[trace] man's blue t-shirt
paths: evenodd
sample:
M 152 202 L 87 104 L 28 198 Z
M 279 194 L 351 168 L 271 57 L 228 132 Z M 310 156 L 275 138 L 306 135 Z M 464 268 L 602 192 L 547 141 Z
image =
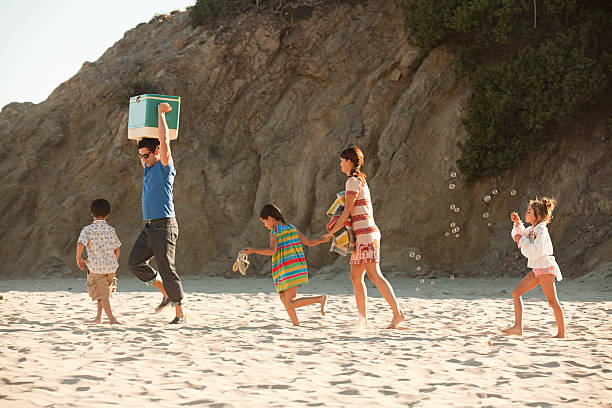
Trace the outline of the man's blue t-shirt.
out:
M 172 158 L 166 167 L 159 161 L 150 168 L 145 164 L 143 181 L 142 200 L 142 205 L 143 219 L 146 220 L 162 218 L 175 217 L 173 201 L 173 184 L 176 173 Z

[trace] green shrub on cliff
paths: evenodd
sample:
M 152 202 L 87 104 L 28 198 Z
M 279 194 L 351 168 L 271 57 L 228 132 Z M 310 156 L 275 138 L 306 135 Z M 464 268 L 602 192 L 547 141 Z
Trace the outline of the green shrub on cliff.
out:
M 598 100 L 605 92 L 610 92 L 612 67 L 610 53 L 612 26 L 612 6 L 606 1 L 552 0 L 539 1 L 527 0 L 478 0 L 466 1 L 444 0 L 409 0 L 405 3 L 407 12 L 406 22 L 416 45 L 429 49 L 452 39 L 461 46 L 458 68 L 460 72 L 470 75 L 473 93 L 469 101 L 465 126 L 470 138 L 460 146 L 463 155 L 458 161 L 459 168 L 470 177 L 497 174 L 520 163 L 527 153 L 553 137 L 556 126 L 568 122 L 583 109 Z
M 198 26 L 214 20 L 219 17 L 221 12 L 216 0 L 197 0 L 193 6 L 189 10 L 189 15 L 193 28 Z
M 191 21 L 192 26 L 194 27 L 214 21 L 221 17 L 228 18 L 236 17 L 240 14 L 250 10 L 269 13 L 278 16 L 286 23 L 295 19 L 299 19 L 299 15 L 304 15 L 306 9 L 310 9 L 327 4 L 330 0 L 197 0 L 195 4 L 187 8 Z M 358 2 L 364 0 L 335 0 L 343 2 L 350 3 Z
M 497 64 L 489 64 L 479 67 L 473 76 L 472 81 L 474 90 L 468 105 L 468 114 L 464 124 L 471 137 L 461 145 L 462 157 L 458 162 L 461 169 L 469 175 L 495 174 L 518 164 L 527 152 L 534 150 L 547 140 L 553 138 L 555 125 L 565 123 L 584 107 L 593 102 L 610 84 L 610 78 L 604 63 L 589 55 L 589 43 L 580 40 L 580 34 L 574 31 L 568 33 L 562 32 L 536 49 L 528 48 L 520 52 L 517 57 Z
M 129 101 L 132 96 L 147 94 L 160 94 L 162 93 L 159 86 L 153 81 L 141 73 L 133 73 L 125 80 L 120 82 L 120 91 L 117 97 L 116 102 L 120 105 L 129 105 Z

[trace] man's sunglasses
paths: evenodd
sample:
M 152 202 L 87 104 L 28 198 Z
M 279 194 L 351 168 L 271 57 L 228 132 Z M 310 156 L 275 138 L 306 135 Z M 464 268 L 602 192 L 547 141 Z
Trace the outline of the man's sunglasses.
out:
M 145 154 L 138 154 L 139 157 L 145 160 L 146 160 L 150 157 L 149 156 L 153 154 L 154 153 L 147 153 Z

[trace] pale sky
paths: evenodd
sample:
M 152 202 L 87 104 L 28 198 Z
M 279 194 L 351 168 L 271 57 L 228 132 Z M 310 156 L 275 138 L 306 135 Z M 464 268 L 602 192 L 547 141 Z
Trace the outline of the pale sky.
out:
M 174 10 L 184 11 L 187 6 L 195 4 L 195 0 L 107 0 L 103 1 L 89 0 L 0 0 L 0 30 L 3 40 L 0 50 L 0 108 L 11 102 L 30 102 L 39 103 L 46 99 L 56 87 L 76 74 L 85 61 L 93 62 L 99 58 L 106 50 L 123 37 L 123 33 L 143 22 L 147 22 L 157 13 L 168 13 Z

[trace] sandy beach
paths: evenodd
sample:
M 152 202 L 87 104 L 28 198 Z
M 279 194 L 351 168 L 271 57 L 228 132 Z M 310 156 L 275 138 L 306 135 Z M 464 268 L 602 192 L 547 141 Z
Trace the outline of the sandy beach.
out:
M 176 327 L 166 325 L 173 315 L 170 309 L 156 315 L 152 312 L 162 296 L 127 274 L 119 274 L 119 290 L 112 300 L 113 311 L 123 325 L 87 323 L 95 316 L 95 305 L 87 296 L 84 279 L 31 279 L 3 281 L 0 305 L 0 401 L 2 408 L 51 407 L 170 407 L 193 406 L 228 407 L 313 407 L 370 406 L 393 407 L 555 407 L 612 407 L 612 286 L 604 274 L 558 283 L 558 292 L 566 316 L 567 340 L 552 339 L 556 331 L 552 312 L 539 287 L 525 296 L 524 337 L 500 337 L 499 330 L 513 323 L 511 292 L 518 279 L 410 279 L 388 275 L 407 317 L 407 330 L 385 330 L 392 313 L 369 281 L 369 327 L 357 330 L 352 290 L 347 274 L 315 274 L 299 294 L 329 294 L 327 315 L 323 318 L 315 305 L 297 310 L 303 327 L 293 328 L 268 278 L 184 278 L 189 323 Z

